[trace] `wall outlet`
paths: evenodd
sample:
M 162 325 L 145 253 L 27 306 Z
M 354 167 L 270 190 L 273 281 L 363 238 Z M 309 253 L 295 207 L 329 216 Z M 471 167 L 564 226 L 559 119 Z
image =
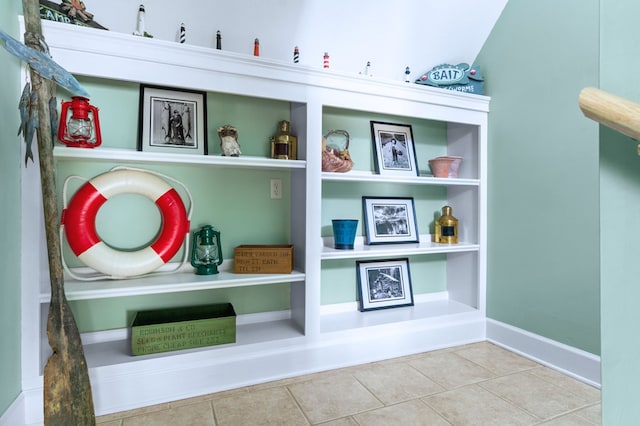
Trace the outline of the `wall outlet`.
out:
M 282 199 L 282 180 L 280 179 L 271 179 L 270 182 L 270 198 L 273 199 Z

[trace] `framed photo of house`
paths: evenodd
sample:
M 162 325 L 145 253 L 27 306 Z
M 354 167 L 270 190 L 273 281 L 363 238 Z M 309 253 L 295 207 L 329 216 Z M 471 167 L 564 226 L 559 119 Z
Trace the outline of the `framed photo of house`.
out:
M 415 243 L 419 242 L 419 236 L 415 212 L 414 199 L 410 197 L 406 198 L 398 197 L 366 197 L 362 197 L 365 223 L 366 241 L 368 245 L 381 244 L 406 243 Z
M 359 305 L 359 311 L 367 311 L 408 306 L 413 306 L 414 304 L 408 258 L 382 260 L 357 261 L 356 266 L 357 270 Z
M 375 121 L 371 121 L 371 131 L 374 150 L 374 156 L 376 173 L 383 175 L 396 176 L 418 176 L 419 174 L 411 125 L 388 123 Z
M 165 87 L 147 85 L 141 84 L 140 88 L 138 134 L 138 150 L 142 151 L 208 155 L 207 132 L 207 109 L 205 92 Z

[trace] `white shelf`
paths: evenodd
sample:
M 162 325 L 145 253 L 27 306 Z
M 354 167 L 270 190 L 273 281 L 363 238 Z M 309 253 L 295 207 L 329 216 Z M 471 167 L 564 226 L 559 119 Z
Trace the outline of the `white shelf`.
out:
M 321 315 L 321 333 L 349 332 L 360 334 L 365 332 L 370 333 L 379 332 L 381 327 L 397 327 L 401 328 L 426 324 L 432 326 L 444 324 L 448 321 L 478 319 L 481 314 L 476 308 L 448 299 L 438 299 L 414 304 L 416 305 L 409 307 L 393 308 L 362 312 L 356 310 Z
M 84 345 L 85 357 L 90 368 L 113 366 L 133 365 L 147 361 L 172 359 L 172 362 L 178 362 L 175 358 L 187 357 L 191 354 L 198 354 L 203 355 L 209 353 L 213 356 L 218 357 L 224 356 L 228 353 L 236 353 L 252 345 L 260 345 L 277 344 L 281 346 L 287 342 L 292 345 L 304 336 L 291 320 L 278 320 L 265 322 L 248 324 L 238 324 L 236 330 L 236 342 L 215 346 L 137 356 L 131 355 L 131 344 L 129 338 Z
M 104 161 L 124 163 L 164 164 L 183 165 L 194 165 L 241 168 L 286 169 L 304 169 L 307 161 L 299 160 L 280 160 L 263 157 L 244 156 L 236 157 L 230 157 L 218 155 L 203 155 L 183 154 L 177 155 L 168 153 L 144 152 L 122 149 L 104 148 L 100 147 L 87 149 L 56 146 L 54 150 L 54 156 L 56 160 L 89 161 Z
M 408 177 L 386 176 L 371 172 L 361 171 L 351 171 L 344 173 L 322 172 L 322 181 L 345 181 L 379 183 L 400 183 L 416 185 L 436 185 L 459 186 L 474 186 L 476 187 L 480 185 L 480 179 L 448 178 L 437 178 L 431 175 L 424 175 L 413 177 Z
M 134 296 L 148 296 L 213 289 L 286 284 L 290 295 L 284 316 L 272 312 L 249 322 L 238 321 L 237 343 L 133 358 L 126 326 L 111 335 L 109 331 L 94 331 L 101 336 L 84 344 L 98 412 L 103 414 L 301 374 L 424 351 L 485 338 L 487 167 L 487 116 L 490 98 L 396 81 L 387 81 L 200 47 L 43 21 L 43 32 L 55 61 L 73 74 L 111 81 L 128 81 L 289 102 L 291 123 L 296 125 L 301 160 L 278 160 L 264 157 L 174 154 L 101 147 L 90 149 L 55 146 L 53 155 L 58 162 L 170 165 L 177 167 L 292 171 L 288 201 L 290 209 L 288 241 L 296 247 L 296 270 L 289 274 L 234 274 L 224 267 L 216 276 L 198 276 L 186 268 L 177 273 L 122 280 L 80 281 L 65 277 L 65 292 L 71 301 Z M 321 173 L 320 139 L 323 132 L 323 114 L 328 106 L 356 112 L 365 117 L 376 114 L 440 122 L 446 129 L 446 153 L 466 158 L 459 178 L 436 178 L 432 176 L 387 177 L 368 171 Z M 322 238 L 323 182 L 327 191 L 339 190 L 340 183 L 363 183 L 367 192 L 386 191 L 385 183 L 408 185 L 417 198 L 431 196 L 430 186 L 449 203 L 463 220 L 459 245 L 432 244 L 430 234 L 420 235 L 420 244 L 364 245 L 360 236 L 354 250 L 334 250 L 332 237 Z M 361 313 L 353 301 L 348 310 L 334 311 L 322 305 L 322 273 L 329 260 L 450 254 L 437 266 L 445 268 L 444 297 L 417 298 L 414 306 Z M 42 395 L 42 368 L 49 349 L 46 339 L 46 311 L 50 299 L 44 236 L 36 225 L 22 229 L 22 257 L 30 262 L 23 264 L 21 278 L 24 293 L 22 357 L 24 391 L 30 395 Z M 21 199 L 25 223 L 41 224 L 42 203 L 38 177 L 23 169 Z M 355 290 L 356 282 L 344 282 Z M 445 141 L 435 141 L 440 150 Z M 413 280 L 426 279 L 416 274 Z
M 357 238 L 353 250 L 342 250 L 334 248 L 334 244 L 333 237 L 324 237 L 321 256 L 322 260 L 341 259 L 370 258 L 388 256 L 401 256 L 465 252 L 476 252 L 480 250 L 480 245 L 466 242 L 461 242 L 457 244 L 442 244 L 431 242 L 431 234 L 420 235 L 420 243 L 414 243 L 366 245 L 361 237 Z
M 170 274 L 160 274 L 128 279 L 89 281 L 76 280 L 65 276 L 65 293 L 68 300 L 83 300 L 107 298 L 194 291 L 223 288 L 228 288 L 285 283 L 304 282 L 305 274 L 295 270 L 290 274 L 237 274 L 223 270 L 214 275 L 197 275 L 190 271 L 181 271 Z M 40 297 L 40 303 L 46 303 L 50 301 L 50 293 L 43 293 Z

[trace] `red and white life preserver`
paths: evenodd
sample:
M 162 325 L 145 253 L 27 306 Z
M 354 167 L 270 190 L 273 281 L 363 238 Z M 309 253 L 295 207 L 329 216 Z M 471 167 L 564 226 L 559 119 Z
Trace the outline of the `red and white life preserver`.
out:
M 130 277 L 144 274 L 154 271 L 170 260 L 179 250 L 189 230 L 189 219 L 183 202 L 177 191 L 165 181 L 152 173 L 140 170 L 126 169 L 119 169 L 102 174 L 85 183 L 73 196 L 62 215 L 62 223 L 69 246 L 75 255 L 88 266 L 104 274 L 114 277 Z M 162 221 L 160 232 L 156 239 L 148 246 L 136 251 L 121 251 L 110 247 L 102 241 L 97 232 L 95 224 L 97 214 L 102 205 L 111 197 L 126 193 L 140 194 L 154 201 L 161 213 Z

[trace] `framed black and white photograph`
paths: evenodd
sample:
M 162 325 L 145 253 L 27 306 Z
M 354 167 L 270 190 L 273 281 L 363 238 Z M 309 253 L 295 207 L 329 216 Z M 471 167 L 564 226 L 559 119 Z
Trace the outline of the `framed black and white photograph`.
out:
M 138 151 L 163 152 L 206 155 L 208 151 L 207 136 L 207 109 L 205 92 L 147 85 L 140 85 L 140 92 L 138 142 Z
M 407 306 L 413 306 L 414 304 L 408 258 L 395 259 L 366 261 L 356 261 L 358 284 L 359 307 L 360 311 L 366 311 Z
M 365 223 L 366 239 L 368 245 L 381 244 L 406 243 L 414 243 L 419 242 L 419 235 L 418 231 L 413 198 L 389 197 L 365 197 L 362 198 Z
M 398 176 L 418 176 L 419 174 L 411 125 L 403 124 L 399 124 L 371 121 L 371 129 L 376 173 L 383 175 Z

